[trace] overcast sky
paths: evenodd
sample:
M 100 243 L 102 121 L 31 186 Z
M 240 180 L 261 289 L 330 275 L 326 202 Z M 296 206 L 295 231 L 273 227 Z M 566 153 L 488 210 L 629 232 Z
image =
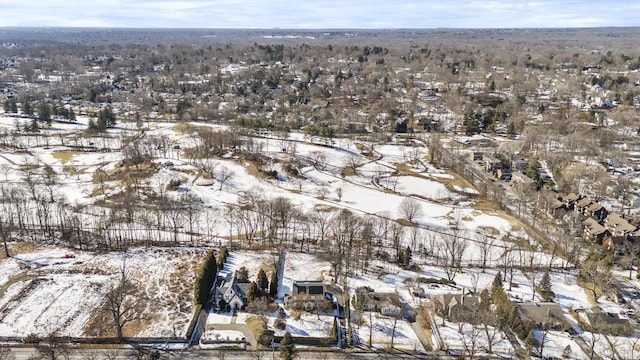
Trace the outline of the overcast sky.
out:
M 588 0 L 526 1 L 512 0 L 490 1 L 468 0 L 368 0 L 364 1 L 334 0 L 181 0 L 0 0 L 0 26 L 24 26 L 35 27 L 44 26 L 67 27 L 145 27 L 210 28 L 347 28 L 513 28 L 568 27 L 640 26 L 640 0 L 612 0 L 602 1 Z

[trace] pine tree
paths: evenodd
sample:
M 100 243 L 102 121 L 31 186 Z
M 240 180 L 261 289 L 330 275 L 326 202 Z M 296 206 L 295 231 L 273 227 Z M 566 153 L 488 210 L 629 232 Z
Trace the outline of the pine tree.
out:
M 51 122 L 51 111 L 50 106 L 45 102 L 43 101 L 39 103 L 38 108 L 38 120 L 45 123 L 50 124 Z
M 226 263 L 229 253 L 229 252 L 226 246 L 223 246 L 220 250 L 220 252 L 218 256 L 218 263 L 217 261 L 218 267 L 218 271 L 222 270 L 224 268 L 224 264 Z
M 236 277 L 237 281 L 241 283 L 245 283 L 249 282 L 248 277 L 248 270 L 246 267 L 242 266 L 242 267 L 238 269 L 236 273 Z
M 248 288 L 246 298 L 247 296 L 247 302 L 249 302 L 249 303 L 255 300 L 256 297 L 258 292 L 258 287 L 256 283 L 255 282 L 251 282 Z
M 545 272 L 541 281 L 538 287 L 538 291 L 542 296 L 545 301 L 551 301 L 553 298 L 554 294 L 551 288 L 551 282 L 548 270 L 547 272 Z
M 338 328 L 337 319 L 335 316 L 334 319 L 333 325 L 331 329 L 330 336 L 332 343 L 337 343 L 338 339 Z
M 277 271 L 273 271 L 271 275 L 271 278 L 269 290 L 269 295 L 273 298 L 277 297 L 278 287 L 278 283 L 279 281 Z
M 492 295 L 496 292 L 498 288 L 502 290 L 503 288 L 503 284 L 500 271 L 498 272 L 494 278 L 492 285 L 491 291 Z
M 23 113 L 29 116 L 32 116 L 33 114 L 33 109 L 28 99 L 23 99 L 22 102 Z
M 283 307 L 278 307 L 277 314 L 277 319 L 278 319 L 282 320 L 286 318 L 286 313 Z
M 264 270 L 261 268 L 258 273 L 257 276 L 257 283 L 258 287 L 261 291 L 262 294 L 265 294 L 268 290 L 269 282 L 266 274 Z
M 286 360 L 291 360 L 294 358 L 296 351 L 295 346 L 293 342 L 293 340 L 289 332 L 286 332 L 282 340 L 281 340 L 279 348 L 280 348 L 280 358 Z
M 535 348 L 539 346 L 538 341 L 535 337 L 533 333 L 533 330 L 531 330 L 527 336 L 527 337 L 525 340 L 525 344 L 530 348 Z

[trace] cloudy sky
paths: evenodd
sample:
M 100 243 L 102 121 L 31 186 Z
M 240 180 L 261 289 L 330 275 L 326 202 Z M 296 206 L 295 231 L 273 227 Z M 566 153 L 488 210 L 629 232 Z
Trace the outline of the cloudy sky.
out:
M 573 0 L 547 0 L 529 1 L 511 0 L 491 1 L 467 0 L 223 0 L 0 0 L 0 26 L 24 26 L 35 27 L 44 26 L 67 27 L 146 27 L 207 28 L 419 28 L 510 28 L 567 27 L 640 26 L 640 0 L 579 1 Z

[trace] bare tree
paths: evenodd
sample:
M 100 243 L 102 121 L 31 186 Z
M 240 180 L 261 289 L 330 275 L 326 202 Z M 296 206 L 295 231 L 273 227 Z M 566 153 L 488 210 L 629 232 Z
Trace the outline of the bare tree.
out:
M 12 353 L 11 349 L 3 345 L 1 346 L 0 347 L 0 360 L 14 360 L 15 358 L 14 354 Z
M 354 154 L 350 154 L 345 161 L 345 162 L 344 166 L 352 172 L 348 175 L 357 175 L 358 166 L 359 168 L 363 163 L 363 162 L 362 158 Z
M 596 302 L 608 288 L 608 287 L 611 282 L 611 276 L 610 269 L 608 269 L 606 264 L 604 264 L 597 260 L 597 255 L 593 254 L 582 264 L 580 268 L 579 277 L 582 281 L 582 286 L 591 292 Z
M 416 218 L 422 216 L 422 208 L 420 203 L 416 200 L 412 198 L 407 197 L 401 201 L 399 207 L 399 211 L 409 222 L 413 223 Z
M 221 166 L 219 170 L 216 171 L 215 176 L 216 180 L 220 183 L 220 187 L 219 190 L 222 190 L 225 183 L 226 183 L 230 180 L 233 175 L 233 172 L 225 166 Z
M 477 236 L 480 251 L 481 259 L 481 266 L 483 273 L 487 265 L 487 261 L 490 260 L 491 251 L 494 246 L 495 242 L 495 238 L 494 238 L 482 233 Z
M 395 193 L 399 181 L 399 177 L 396 175 L 391 175 L 387 177 L 387 182 L 388 184 Z
M 462 264 L 462 259 L 465 251 L 468 245 L 466 239 L 462 237 L 458 229 L 454 228 L 445 233 L 443 238 L 444 244 L 442 251 L 446 258 L 443 260 L 443 267 L 447 276 L 448 280 L 453 280 L 455 277 L 457 272 L 461 270 Z
M 468 326 L 463 326 L 461 333 L 461 336 L 464 348 L 468 356 L 467 358 L 473 360 L 478 351 L 481 340 L 481 330 L 474 326 L 466 324 Z
M 70 359 L 71 353 L 70 355 L 69 339 L 61 336 L 56 333 L 51 333 L 44 338 L 36 347 L 41 356 L 40 357 L 41 359 L 54 360 L 66 360 Z
M 112 315 L 113 325 L 116 331 L 116 335 L 118 339 L 123 339 L 123 329 L 126 324 L 138 318 L 135 312 L 134 303 L 138 301 L 135 281 L 132 277 L 127 265 L 126 254 L 123 258 L 119 271 L 119 277 L 116 283 L 111 288 L 106 295 L 106 310 Z

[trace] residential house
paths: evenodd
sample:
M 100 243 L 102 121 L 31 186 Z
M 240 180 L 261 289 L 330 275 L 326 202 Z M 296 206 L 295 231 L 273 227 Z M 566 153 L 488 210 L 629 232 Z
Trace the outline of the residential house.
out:
M 436 311 L 450 321 L 455 322 L 466 322 L 474 324 L 482 319 L 478 316 L 480 311 L 481 297 L 467 294 L 455 293 L 449 293 L 447 294 L 441 294 L 434 297 L 436 309 Z
M 611 234 L 607 228 L 599 223 L 593 218 L 588 218 L 582 222 L 584 230 L 585 235 L 587 238 L 591 238 L 595 239 L 599 243 L 601 243 L 603 239 L 607 236 Z
M 595 219 L 599 222 L 602 222 L 609 214 L 609 213 L 605 207 L 600 204 L 596 202 L 594 202 L 587 206 L 583 213 L 586 217 L 587 216 L 591 217 Z
M 611 252 L 609 253 L 615 254 L 620 253 L 628 240 L 627 240 L 626 236 L 608 236 L 603 239 L 601 247 L 602 251 Z
M 552 329 L 564 329 L 569 327 L 562 309 L 558 304 L 550 302 L 541 302 L 537 303 L 533 302 L 526 302 L 524 303 L 517 303 L 516 307 L 520 316 L 523 321 L 533 323 L 537 326 L 543 326 Z
M 585 212 L 586 210 L 593 202 L 589 197 L 585 197 L 576 201 L 574 205 L 574 210 L 586 216 Z
M 215 291 L 215 304 L 220 308 L 225 308 L 225 310 L 242 310 L 247 304 L 247 299 L 246 295 L 248 291 L 249 283 L 244 283 L 238 282 L 235 271 L 230 280 L 226 280 L 220 277 L 219 277 L 217 282 L 219 283 Z
M 609 335 L 628 335 L 633 332 L 633 328 L 628 319 L 622 317 L 618 314 L 615 313 L 605 312 L 597 308 L 592 311 L 586 313 L 588 321 L 594 331 Z
M 403 307 L 398 293 L 382 293 L 371 291 L 366 288 L 360 288 L 356 290 L 357 294 L 357 300 L 358 302 L 362 301 L 362 311 L 378 312 L 383 315 L 398 318 L 402 316 Z
M 528 167 L 528 161 L 518 156 L 514 156 L 512 159 L 512 168 L 516 170 L 524 173 Z
M 284 303 L 286 307 L 310 311 L 321 311 L 328 312 L 336 308 L 341 312 L 344 307 L 344 303 L 342 300 L 342 289 L 336 285 L 330 284 L 325 284 L 320 281 L 294 281 L 292 287 L 291 293 L 287 294 L 284 299 Z
M 478 163 L 482 163 L 484 158 L 484 156 L 482 152 L 478 151 L 473 151 L 470 153 L 470 157 L 469 157 L 472 162 Z
M 562 198 L 562 199 L 565 203 L 565 207 L 566 206 L 568 210 L 574 210 L 576 201 L 578 201 L 581 197 L 578 195 L 574 193 L 570 193 Z
M 543 190 L 540 193 L 540 205 L 545 212 L 551 216 L 559 217 L 567 212 L 567 209 L 564 202 L 561 200 L 564 194 L 559 194 L 555 191 Z
M 500 160 L 492 158 L 485 158 L 484 160 L 485 166 L 485 170 L 493 175 L 497 178 L 506 181 L 510 181 L 512 177 L 512 170 L 508 167 L 503 164 Z
M 604 225 L 611 234 L 612 235 L 617 235 L 621 236 L 623 235 L 627 235 L 635 231 L 636 227 L 632 225 L 622 216 L 616 213 L 611 213 L 606 217 L 604 221 Z

